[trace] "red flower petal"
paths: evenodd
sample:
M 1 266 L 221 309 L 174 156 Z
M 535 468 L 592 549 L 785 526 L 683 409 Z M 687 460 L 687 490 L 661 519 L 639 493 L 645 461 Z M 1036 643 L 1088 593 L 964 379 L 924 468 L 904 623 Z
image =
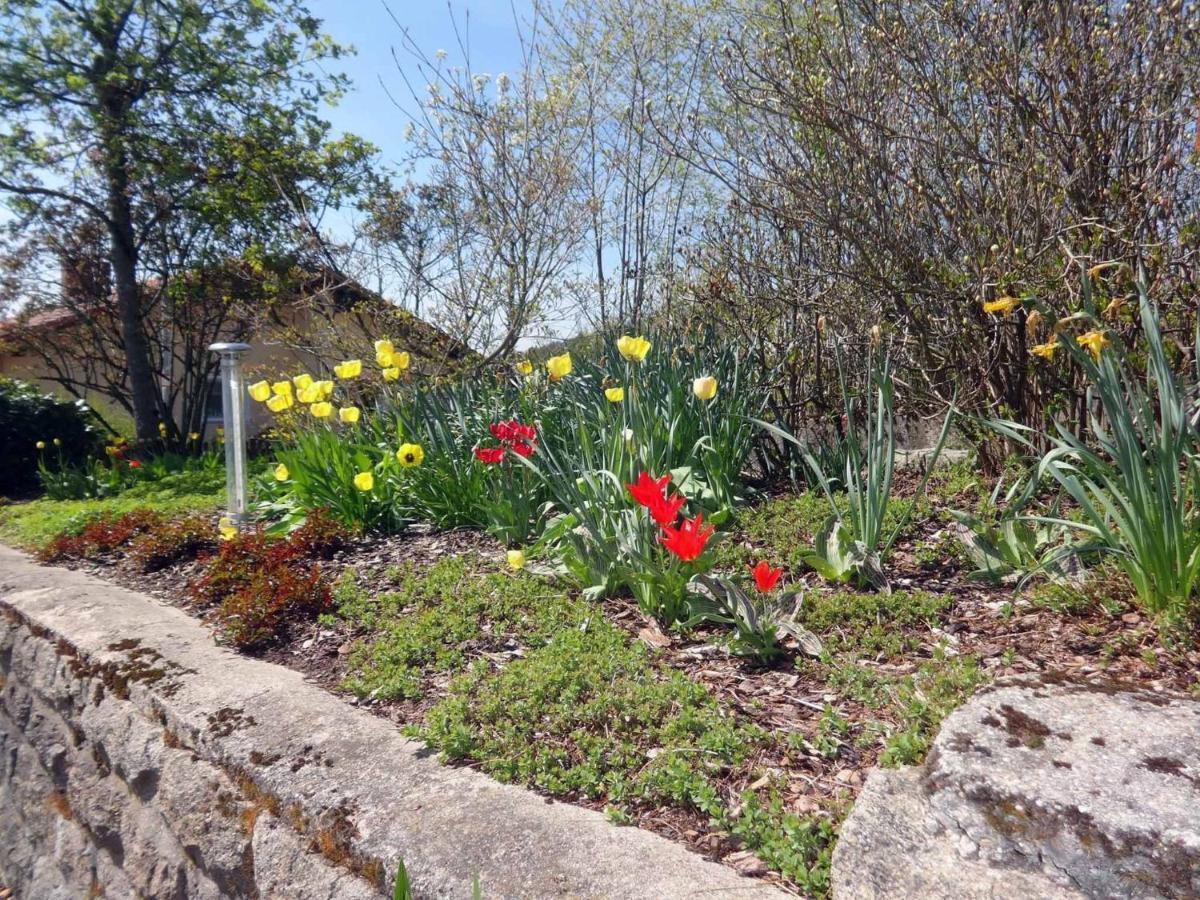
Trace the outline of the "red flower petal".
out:
M 477 459 L 486 464 L 498 464 L 503 458 L 505 451 L 503 447 L 495 447 L 493 448 L 476 448 L 474 452 Z
M 639 504 L 648 508 L 652 507 L 654 503 L 665 501 L 665 489 L 671 478 L 669 473 L 656 480 L 644 471 L 639 474 L 637 482 L 626 486 L 632 498 Z
M 767 593 L 774 589 L 780 578 L 783 572 L 783 568 L 772 569 L 764 559 L 751 569 L 758 590 L 763 593 Z

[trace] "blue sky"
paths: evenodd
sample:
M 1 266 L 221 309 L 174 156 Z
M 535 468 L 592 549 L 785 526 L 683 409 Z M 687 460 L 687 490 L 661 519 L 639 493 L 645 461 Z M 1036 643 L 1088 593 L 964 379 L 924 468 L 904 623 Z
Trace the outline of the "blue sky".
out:
M 358 53 L 342 61 L 342 70 L 355 82 L 352 91 L 334 108 L 327 111 L 327 117 L 336 130 L 356 133 L 379 146 L 385 164 L 395 163 L 403 156 L 406 116 L 390 101 L 383 85 L 402 103 L 410 100 L 392 57 L 392 47 L 411 74 L 416 66 L 403 48 L 400 28 L 389 14 L 382 0 L 309 0 L 310 13 L 324 20 L 323 30 L 341 42 L 353 45 Z M 484 72 L 514 71 L 518 66 L 520 57 L 513 8 L 523 18 L 528 16 L 530 0 L 455 0 L 452 12 L 469 41 L 472 69 Z M 431 59 L 438 48 L 447 51 L 446 65 L 461 65 L 464 61 L 456 42 L 449 8 L 444 0 L 389 0 L 388 4 L 398 21 L 409 29 L 412 39 Z

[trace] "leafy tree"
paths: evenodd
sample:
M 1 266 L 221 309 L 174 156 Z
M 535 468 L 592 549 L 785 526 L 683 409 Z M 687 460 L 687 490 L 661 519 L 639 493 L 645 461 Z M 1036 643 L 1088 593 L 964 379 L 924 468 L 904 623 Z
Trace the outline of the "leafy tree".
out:
M 350 188 L 369 148 L 353 138 L 327 145 L 328 125 L 317 116 L 321 102 L 336 99 L 345 79 L 323 73 L 322 61 L 339 58 L 346 49 L 319 32 L 320 22 L 295 0 L 56 0 L 0 0 L 0 192 L 7 193 L 19 230 L 52 231 L 64 224 L 100 228 L 111 274 L 113 343 L 127 377 L 127 400 L 140 441 L 158 438 L 158 423 L 171 420 L 171 394 L 158 388 L 165 361 L 154 351 L 170 277 L 239 249 L 259 248 L 272 223 L 287 221 L 288 203 L 329 204 Z M 147 289 L 149 275 L 160 276 L 154 289 Z

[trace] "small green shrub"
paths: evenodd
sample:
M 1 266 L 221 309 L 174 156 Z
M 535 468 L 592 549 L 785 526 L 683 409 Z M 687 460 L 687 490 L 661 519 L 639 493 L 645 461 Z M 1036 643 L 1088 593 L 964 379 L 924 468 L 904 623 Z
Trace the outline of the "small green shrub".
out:
M 99 439 L 94 415 L 83 401 L 66 401 L 44 392 L 27 383 L 0 377 L 0 496 L 16 496 L 32 492 L 37 488 L 39 463 L 57 460 L 65 464 L 79 464 L 98 449 Z
M 849 590 L 843 590 L 832 593 L 809 592 L 798 618 L 810 629 L 823 638 L 827 650 L 835 652 L 853 652 L 859 655 L 893 657 L 918 648 L 921 637 L 911 632 L 925 632 L 942 621 L 942 615 L 952 603 L 952 597 L 919 591 L 898 591 L 891 594 L 865 593 Z

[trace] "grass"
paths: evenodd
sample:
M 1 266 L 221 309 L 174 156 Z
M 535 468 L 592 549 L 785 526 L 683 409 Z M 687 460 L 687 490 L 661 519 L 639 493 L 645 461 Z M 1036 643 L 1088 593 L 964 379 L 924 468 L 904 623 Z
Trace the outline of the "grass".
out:
M 0 541 L 28 549 L 40 547 L 60 534 L 77 532 L 88 520 L 105 513 L 120 515 L 138 508 L 148 507 L 168 515 L 207 512 L 217 509 L 224 503 L 224 489 L 206 493 L 181 492 L 169 485 L 163 487 L 156 483 L 139 486 L 118 496 L 96 500 L 58 501 L 39 499 L 0 508 Z

